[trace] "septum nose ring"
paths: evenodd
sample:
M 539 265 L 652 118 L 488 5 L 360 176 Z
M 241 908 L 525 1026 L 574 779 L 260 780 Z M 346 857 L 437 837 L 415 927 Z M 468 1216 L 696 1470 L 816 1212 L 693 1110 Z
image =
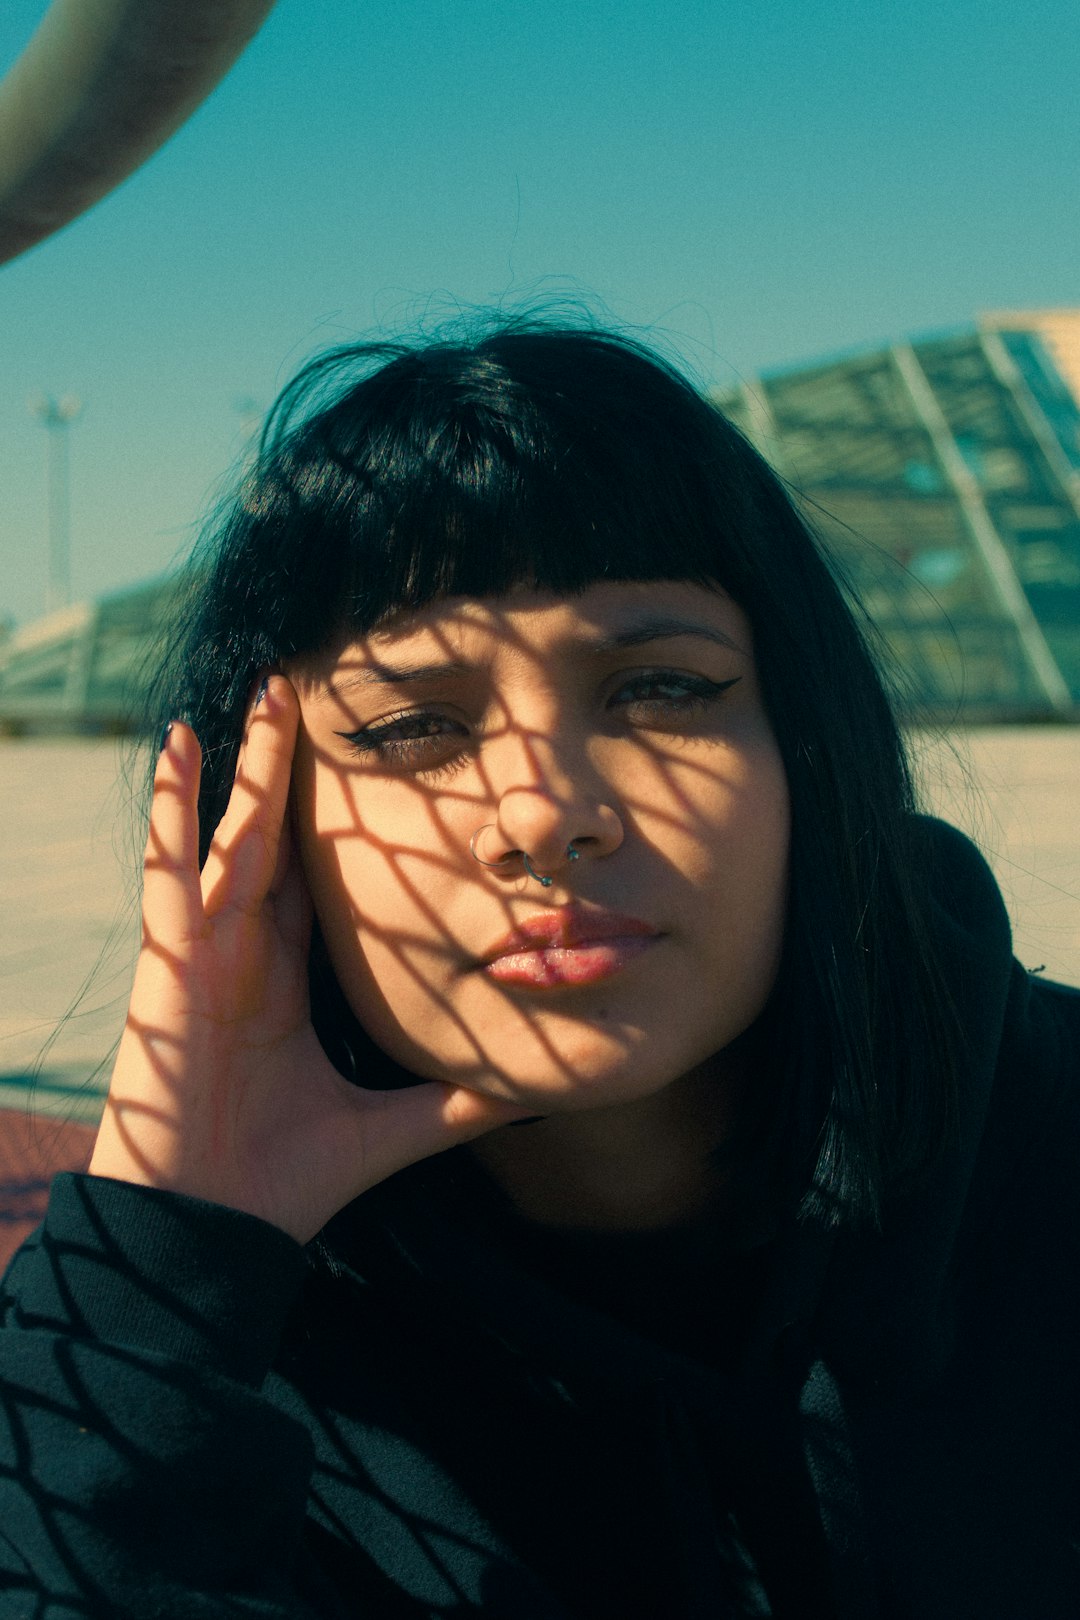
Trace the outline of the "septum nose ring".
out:
M 470 852 L 475 860 L 484 867 L 493 868 L 500 867 L 520 854 L 526 874 L 547 889 L 554 883 L 554 877 L 537 872 L 531 862 L 529 855 L 524 850 L 512 850 L 496 861 L 486 861 L 477 853 L 476 844 L 479 835 L 495 824 L 486 824 L 474 832 L 469 843 Z M 566 846 L 565 856 L 570 862 L 578 860 L 581 852 L 574 847 L 574 840 Z

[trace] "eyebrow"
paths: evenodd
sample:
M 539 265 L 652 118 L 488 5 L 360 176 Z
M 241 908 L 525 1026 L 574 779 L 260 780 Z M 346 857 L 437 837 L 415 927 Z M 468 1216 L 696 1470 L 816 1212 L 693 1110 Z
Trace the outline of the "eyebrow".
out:
M 717 628 L 677 617 L 654 616 L 639 620 L 602 638 L 583 644 L 586 654 L 596 656 L 661 640 L 683 637 L 702 639 L 739 653 L 743 651 L 731 637 Z M 477 666 L 457 660 L 446 659 L 422 664 L 396 665 L 378 662 L 358 666 L 341 679 L 328 683 L 321 696 L 325 698 L 341 695 L 359 687 L 378 684 L 397 685 L 474 674 Z
M 367 685 L 396 685 L 475 673 L 475 666 L 455 660 L 441 660 L 420 665 L 396 666 L 380 662 L 357 666 L 345 676 L 327 684 L 320 698 L 337 696 Z
M 674 617 L 656 616 L 641 620 L 590 645 L 589 651 L 601 653 L 644 644 L 652 641 L 688 636 L 706 640 L 738 652 L 742 650 L 730 636 L 714 627 Z

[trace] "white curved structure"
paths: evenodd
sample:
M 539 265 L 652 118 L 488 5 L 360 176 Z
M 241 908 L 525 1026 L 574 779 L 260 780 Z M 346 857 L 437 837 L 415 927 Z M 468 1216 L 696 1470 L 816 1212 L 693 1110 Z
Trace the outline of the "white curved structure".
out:
M 7 261 L 77 217 L 130 174 L 176 131 L 219 81 L 258 30 L 275 0 L 54 0 L 36 33 L 0 86 L 0 263 Z

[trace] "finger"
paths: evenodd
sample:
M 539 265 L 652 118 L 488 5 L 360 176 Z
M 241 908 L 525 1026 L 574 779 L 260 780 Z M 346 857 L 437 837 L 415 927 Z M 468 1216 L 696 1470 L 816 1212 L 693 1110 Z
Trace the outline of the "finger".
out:
M 285 885 L 294 861 L 294 854 L 299 848 L 296 826 L 296 809 L 295 798 L 291 781 L 280 831 L 275 868 L 271 882 L 269 892 L 275 896 L 281 892 Z
M 216 832 L 203 870 L 202 893 L 208 917 L 228 906 L 247 911 L 257 910 L 264 902 L 274 880 L 289 790 L 299 708 L 294 690 L 285 676 L 271 675 L 260 698 L 251 709 L 228 806 Z
M 295 805 L 290 794 L 279 843 L 277 864 L 270 890 L 279 934 L 286 943 L 305 956 L 310 942 L 313 907 L 299 855 L 298 840 L 295 825 Z
M 363 1163 L 368 1186 L 415 1162 L 471 1140 L 501 1126 L 536 1115 L 535 1107 L 487 1096 L 463 1087 L 435 1081 L 397 1090 L 381 1092 L 360 1091 L 365 1141 Z
M 156 767 L 147 843 L 144 858 L 143 897 L 143 942 L 156 941 L 164 945 L 175 945 L 196 936 L 204 924 L 199 873 L 198 798 L 201 769 L 201 750 L 194 732 L 179 720 L 168 727 Z

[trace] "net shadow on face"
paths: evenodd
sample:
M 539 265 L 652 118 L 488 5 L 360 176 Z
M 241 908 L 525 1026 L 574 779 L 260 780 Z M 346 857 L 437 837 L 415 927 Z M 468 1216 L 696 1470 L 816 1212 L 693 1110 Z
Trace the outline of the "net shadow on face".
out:
M 758 841 L 748 814 L 768 791 L 784 805 L 765 805 L 765 816 L 784 821 L 787 789 L 760 702 L 679 725 L 629 728 L 574 708 L 553 679 L 551 658 L 516 630 L 512 616 L 492 610 L 488 652 L 513 668 L 513 681 L 484 685 L 482 701 L 470 696 L 464 736 L 433 740 L 430 764 L 372 768 L 370 753 L 350 755 L 347 739 L 369 715 L 423 714 L 425 698 L 394 692 L 365 709 L 354 701 L 369 668 L 370 648 L 354 642 L 290 670 L 306 717 L 293 786 L 304 857 L 329 955 L 353 1012 L 385 1050 L 426 1076 L 491 1087 L 513 1087 L 523 1043 L 540 1051 L 551 1072 L 571 1087 L 579 1077 L 533 1002 L 488 987 L 488 1007 L 461 991 L 492 943 L 541 910 L 575 905 L 633 912 L 643 901 L 675 918 L 700 910 L 703 884 L 717 884 L 717 865 L 747 859 L 763 869 L 746 888 L 749 916 L 719 918 L 716 927 L 740 926 L 758 950 L 757 935 L 775 926 L 776 894 L 786 886 L 786 844 L 772 828 Z M 460 663 L 460 640 L 426 619 L 425 664 Z M 640 1032 L 610 1024 L 603 1033 L 631 1060 Z M 541 887 L 513 850 L 532 854 L 533 871 L 553 877 L 550 888 Z M 481 865 L 469 843 L 482 829 L 485 853 L 501 864 Z M 439 1052 L 415 1037 L 438 1032 Z M 565 858 L 572 843 L 582 859 Z

